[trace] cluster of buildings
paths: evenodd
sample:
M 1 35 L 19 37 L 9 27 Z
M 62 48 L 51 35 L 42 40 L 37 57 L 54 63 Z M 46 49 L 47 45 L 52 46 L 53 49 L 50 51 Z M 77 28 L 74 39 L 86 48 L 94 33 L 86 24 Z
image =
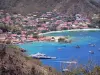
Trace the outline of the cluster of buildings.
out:
M 37 39 L 32 37 L 34 36 L 33 34 L 34 32 L 39 33 L 43 33 L 53 31 L 65 30 L 74 29 L 82 29 L 86 28 L 84 29 L 88 28 L 88 25 L 91 24 L 90 19 L 87 18 L 87 17 L 80 14 L 77 14 L 73 16 L 66 16 L 68 15 L 52 12 L 43 12 L 45 13 L 39 12 L 34 12 L 30 14 L 28 14 L 24 16 L 20 14 L 15 13 L 11 14 L 6 12 L 2 10 L 0 10 L 0 23 L 1 23 L 11 26 L 16 26 L 21 27 L 22 31 L 21 29 L 20 33 L 21 34 L 11 33 L 10 37 L 17 41 L 25 41 L 26 39 L 29 40 L 37 40 Z M 43 38 L 42 36 L 42 40 L 44 40 Z M 32 33 L 29 33 L 30 32 Z

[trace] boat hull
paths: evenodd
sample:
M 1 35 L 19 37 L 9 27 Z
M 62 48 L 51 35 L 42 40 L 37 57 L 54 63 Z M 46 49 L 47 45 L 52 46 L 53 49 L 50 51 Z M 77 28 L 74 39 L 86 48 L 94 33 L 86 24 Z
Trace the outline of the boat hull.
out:
M 56 57 L 33 57 L 31 58 L 40 59 L 56 59 Z

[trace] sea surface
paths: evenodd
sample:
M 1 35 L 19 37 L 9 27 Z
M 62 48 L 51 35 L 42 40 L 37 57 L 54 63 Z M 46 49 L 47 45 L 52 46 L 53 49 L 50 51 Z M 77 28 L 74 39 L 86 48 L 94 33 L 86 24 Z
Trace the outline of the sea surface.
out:
M 98 64 L 99 66 L 100 62 L 100 31 L 67 31 L 63 32 L 46 34 L 46 36 L 70 36 L 68 37 L 72 39 L 72 43 L 65 43 L 49 42 L 36 42 L 21 44 L 19 45 L 20 47 L 25 49 L 26 51 L 27 49 L 27 54 L 29 55 L 34 54 L 38 52 L 43 53 L 49 56 L 53 56 L 58 58 L 57 59 L 53 59 L 41 60 L 43 64 L 51 66 L 59 70 L 61 70 L 61 62 L 64 61 L 72 61 L 72 60 L 76 61 L 80 64 L 87 64 L 90 59 L 92 59 L 94 63 Z M 93 47 L 89 45 L 90 43 L 93 44 L 95 44 L 95 47 Z M 89 51 L 93 51 L 95 53 L 93 54 L 89 53 Z M 76 45 L 79 45 L 80 47 L 81 48 L 76 48 Z

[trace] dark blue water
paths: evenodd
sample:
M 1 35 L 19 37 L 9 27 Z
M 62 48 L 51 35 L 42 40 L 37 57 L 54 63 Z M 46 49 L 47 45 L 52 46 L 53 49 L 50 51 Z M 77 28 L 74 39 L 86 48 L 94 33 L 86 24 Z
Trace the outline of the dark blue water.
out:
M 19 45 L 20 47 L 25 49 L 27 50 L 29 55 L 32 54 L 39 52 L 47 54 L 49 56 L 53 56 L 57 57 L 57 59 L 41 60 L 43 63 L 43 64 L 48 65 L 54 67 L 59 70 L 60 70 L 60 61 L 64 61 L 77 60 L 77 62 L 81 64 L 85 64 L 88 63 L 88 60 L 92 59 L 95 63 L 100 64 L 99 61 L 100 63 L 100 50 L 99 52 L 100 46 L 100 31 L 93 31 L 95 32 L 91 31 L 90 32 L 88 31 L 83 31 L 85 32 L 80 31 L 77 31 L 73 32 L 65 32 L 55 33 L 47 34 L 48 37 L 48 35 L 51 36 L 49 35 L 54 36 L 69 36 L 73 41 L 73 42 L 68 44 L 66 43 L 62 43 L 46 42 L 37 42 L 22 44 Z M 96 46 L 95 47 L 91 47 L 89 44 L 89 43 L 96 44 Z M 90 54 L 89 52 L 90 50 L 94 51 L 94 54 Z M 80 47 L 81 48 L 77 48 L 74 46 L 79 45 Z

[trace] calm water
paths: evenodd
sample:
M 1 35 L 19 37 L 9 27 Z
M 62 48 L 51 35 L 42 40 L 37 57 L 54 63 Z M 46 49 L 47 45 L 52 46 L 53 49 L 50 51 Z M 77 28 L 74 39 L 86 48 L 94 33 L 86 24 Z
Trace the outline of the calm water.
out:
M 47 42 L 36 42 L 23 44 L 19 45 L 20 47 L 25 49 L 27 50 L 29 55 L 32 54 L 39 52 L 47 54 L 49 56 L 53 56 L 57 57 L 57 59 L 41 60 L 43 63 L 44 64 L 54 67 L 59 70 L 60 70 L 60 61 L 64 61 L 77 60 L 78 62 L 78 63 L 82 64 L 86 64 L 91 57 L 94 61 L 95 62 L 98 64 L 100 64 L 99 61 L 100 63 L 100 50 L 99 52 L 100 46 L 100 31 L 93 31 L 95 32 L 91 31 L 90 32 L 88 31 L 83 31 L 85 32 L 79 31 L 75 31 L 73 32 L 67 32 L 53 33 L 46 35 L 49 36 L 47 35 L 56 36 L 65 36 L 69 35 L 73 41 L 73 42 L 69 44 L 65 43 L 61 43 Z M 96 44 L 96 46 L 95 47 L 91 47 L 89 44 L 89 43 Z M 90 50 L 94 51 L 94 54 L 90 54 L 89 52 Z M 79 45 L 80 47 L 81 48 L 77 48 L 74 46 Z M 59 49 L 60 48 L 62 49 Z

